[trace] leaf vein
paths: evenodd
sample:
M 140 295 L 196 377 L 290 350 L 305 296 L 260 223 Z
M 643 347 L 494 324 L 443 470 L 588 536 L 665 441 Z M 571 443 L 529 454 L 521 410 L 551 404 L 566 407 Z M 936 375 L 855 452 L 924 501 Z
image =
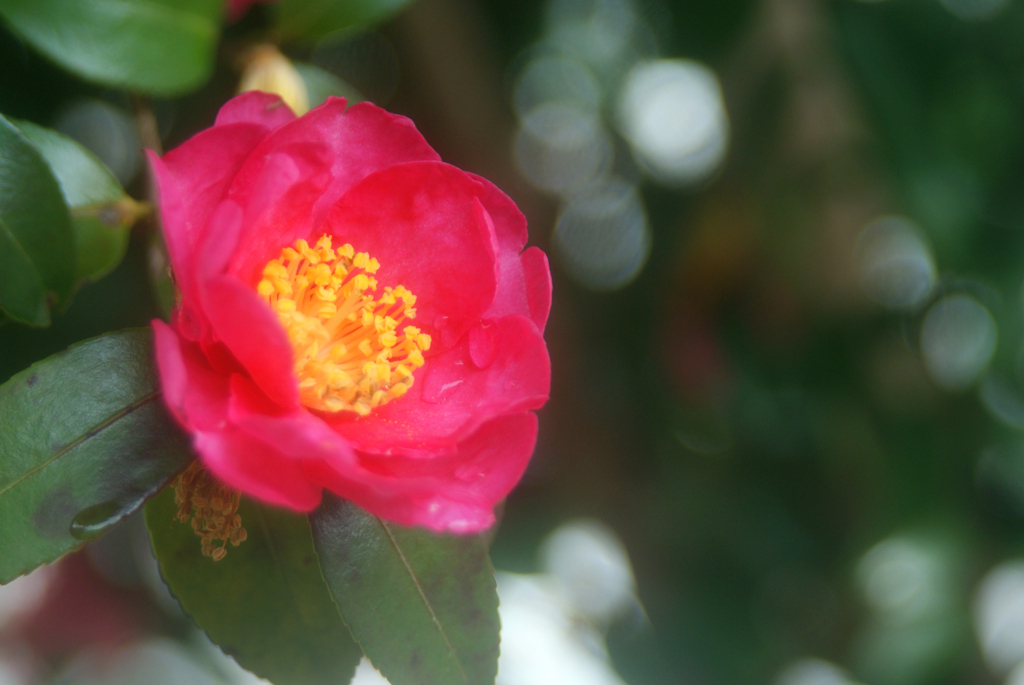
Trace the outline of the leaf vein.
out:
M 92 429 L 88 431 L 81 437 L 59 450 L 47 460 L 27 472 L 0 490 L 0 496 L 4 495 L 17 485 L 36 473 L 40 471 L 87 440 L 95 436 L 118 421 L 159 396 L 161 391 L 154 391 L 144 396 L 140 399 L 126 407 Z
M 41 274 L 31 257 L 25 249 L 21 242 L 11 229 L 1 213 L 0 215 L 0 227 L 10 239 L 20 254 L 29 265 L 30 269 L 41 289 L 45 288 Z
M 455 650 L 448 637 L 430 602 L 426 596 L 412 568 L 387 523 L 375 516 L 374 517 L 384 530 L 403 564 L 419 595 L 431 616 L 462 677 L 463 682 L 470 682 Z

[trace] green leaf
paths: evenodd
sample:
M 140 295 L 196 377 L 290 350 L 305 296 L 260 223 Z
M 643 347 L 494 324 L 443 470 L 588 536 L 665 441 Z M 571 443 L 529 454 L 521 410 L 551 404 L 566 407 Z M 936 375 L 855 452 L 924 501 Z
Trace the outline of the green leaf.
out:
M 278 31 L 287 39 L 317 40 L 339 30 L 354 28 L 369 28 L 385 21 L 408 4 L 411 0 L 348 0 L 342 3 L 335 0 L 280 0 L 274 7 Z
M 100 160 L 74 140 L 57 132 L 26 121 L 16 120 L 12 122 L 39 151 L 50 166 L 70 207 L 78 207 L 116 202 L 125 196 L 125 192 L 115 177 Z
M 496 676 L 499 647 L 498 601 L 494 573 L 482 535 L 455 536 L 434 534 L 426 530 L 402 527 L 387 523 L 348 502 L 326 494 L 323 504 L 309 517 L 323 574 L 348 626 L 372 663 L 394 685 L 492 685 Z
M 152 362 L 152 333 L 148 328 L 108 334 L 74 346 L 27 369 L 0 386 L 0 551 L 0 583 L 7 582 L 82 545 L 84 541 L 100 534 L 136 510 L 193 457 L 188 440 L 168 414 L 158 393 Z
M 245 668 L 277 685 L 331 685 L 350 682 L 361 656 L 324 583 L 313 546 L 309 523 L 305 516 L 265 506 L 243 498 L 238 510 L 248 537 L 237 547 L 229 546 L 226 556 L 218 562 L 201 554 L 201 540 L 188 524 L 175 520 L 177 507 L 171 487 L 146 506 L 146 520 L 163 578 L 184 609 L 216 644 Z
M 307 90 L 310 108 L 323 104 L 329 96 L 336 96 L 345 97 L 348 101 L 349 106 L 365 99 L 354 87 L 332 74 L 314 65 L 294 61 L 294 66 L 302 78 Z
M 0 307 L 12 318 L 34 325 L 44 326 L 50 324 L 49 307 L 69 300 L 74 285 L 75 246 L 70 217 L 59 186 L 48 165 L 39 152 L 10 122 L 0 115 Z
M 57 132 L 26 121 L 15 121 L 14 123 L 43 156 L 60 185 L 65 201 L 70 208 L 76 243 L 76 280 L 80 282 L 95 280 L 109 272 L 120 263 L 126 251 L 130 228 L 148 209 L 147 205 L 136 202 L 127 195 L 116 178 L 99 159 L 75 141 Z
M 31 45 L 62 67 L 90 81 L 106 85 L 165 95 L 179 94 L 196 88 L 204 83 L 212 71 L 214 55 L 224 3 L 220 0 L 3 0 L 0 4 L 0 15 Z

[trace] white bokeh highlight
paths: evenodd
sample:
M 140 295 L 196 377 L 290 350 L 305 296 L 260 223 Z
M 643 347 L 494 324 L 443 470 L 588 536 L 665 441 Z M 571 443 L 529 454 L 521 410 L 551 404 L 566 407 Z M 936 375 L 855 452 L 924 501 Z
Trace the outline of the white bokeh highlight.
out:
M 866 602 L 880 618 L 891 624 L 905 625 L 923 620 L 940 613 L 946 608 L 948 599 L 944 580 L 947 572 L 942 557 L 931 546 L 911 538 L 896 536 L 882 541 L 869 550 L 862 558 L 856 568 L 856 580 Z
M 794 661 L 783 669 L 774 681 L 774 685 L 858 685 L 845 670 L 828 661 L 815 658 L 805 658 Z
M 882 216 L 867 225 L 863 230 L 858 240 L 858 251 L 861 282 L 868 295 L 881 305 L 894 310 L 912 310 L 925 303 L 935 288 L 937 281 L 937 270 L 931 251 L 921 230 L 914 222 L 904 216 Z
M 54 685 L 225 685 L 226 681 L 196 659 L 196 655 L 177 642 L 166 638 L 151 638 L 123 647 L 116 655 L 98 650 L 81 653 L 53 680 Z
M 572 196 L 562 207 L 554 229 L 553 246 L 570 276 L 582 285 L 594 290 L 607 291 L 624 287 L 634 280 L 646 263 L 650 253 L 652 238 L 644 206 L 635 187 L 618 178 L 613 177 L 592 185 Z
M 610 137 L 597 113 L 567 101 L 555 101 L 540 104 L 532 108 L 523 118 L 513 141 L 513 157 L 519 171 L 533 186 L 545 191 L 560 194 L 573 192 L 605 174 L 612 163 L 613 147 Z
M 920 337 L 920 347 L 927 372 L 935 384 L 944 389 L 954 391 L 965 389 L 977 381 L 987 366 L 995 351 L 997 338 L 996 322 L 986 308 L 972 296 L 959 293 L 944 297 L 931 306 L 922 323 Z
M 617 114 L 619 130 L 630 145 L 637 161 L 658 180 L 671 184 L 691 184 L 705 180 L 718 169 L 726 155 L 729 139 L 729 124 L 718 78 L 710 68 L 694 60 L 678 59 L 663 59 L 638 63 L 628 72 L 618 97 Z
M 30 677 L 23 671 L 14 664 L 7 661 L 0 655 L 0 685 L 31 685 Z
M 546 33 L 549 42 L 569 54 L 580 57 L 596 69 L 603 71 L 614 69 L 629 52 L 639 20 L 630 0 L 552 0 L 547 7 Z
M 38 568 L 28 575 L 21 576 L 6 584 L 0 586 L 0 631 L 20 618 L 30 614 L 41 605 L 50 586 L 55 576 L 55 568 L 47 565 Z
M 563 55 L 550 54 L 538 56 L 529 61 L 517 77 L 513 91 L 513 106 L 518 116 L 524 117 L 537 107 L 549 102 L 568 102 L 585 111 L 597 112 L 600 107 L 603 95 L 601 87 L 593 73 L 583 61 Z
M 1013 668 L 1005 680 L 1005 685 L 1024 685 L 1024 661 L 1022 661 Z
M 992 416 L 1008 427 L 1024 431 L 1024 400 L 1014 386 L 1006 379 L 993 374 L 988 374 L 982 382 L 979 388 L 979 399 Z
M 989 572 L 979 585 L 975 598 L 973 609 L 975 628 L 986 662 L 992 670 L 998 673 L 1006 673 L 1024 659 L 1024 561 L 1015 560 L 1002 563 Z
M 357 667 L 353 679 L 349 685 L 389 685 L 389 681 L 378 671 L 372 665 L 366 657 L 363 657 Z
M 622 542 L 608 526 L 594 519 L 582 519 L 562 525 L 546 538 L 540 549 L 542 568 L 557 579 L 562 594 L 578 616 L 599 624 L 606 624 L 633 606 L 635 602 L 635 581 L 628 554 Z
M 625 685 L 611 666 L 599 635 L 591 628 L 574 620 L 572 610 L 561 593 L 561 585 L 554 577 L 545 575 L 520 575 L 498 572 L 497 578 L 502 628 L 501 653 L 495 685 Z

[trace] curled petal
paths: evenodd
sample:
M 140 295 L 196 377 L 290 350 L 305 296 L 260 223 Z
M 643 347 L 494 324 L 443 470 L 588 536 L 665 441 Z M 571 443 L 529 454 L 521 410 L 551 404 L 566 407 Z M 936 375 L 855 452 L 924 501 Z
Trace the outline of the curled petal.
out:
M 387 112 L 369 103 L 359 103 L 346 110 L 347 102 L 344 98 L 329 98 L 324 104 L 296 120 L 277 129 L 260 144 L 232 182 L 230 196 L 246 209 L 246 252 L 238 254 L 231 270 L 248 282 L 255 282 L 262 266 L 277 255 L 282 246 L 291 244 L 298 237 L 307 238 L 322 221 L 335 203 L 356 183 L 374 171 L 407 161 L 438 160 L 437 156 L 408 119 Z M 294 157 L 302 173 L 294 177 L 282 176 L 272 185 L 260 180 L 268 164 L 281 164 L 271 156 L 284 154 Z M 265 203 L 268 193 L 277 198 L 287 198 L 287 202 Z M 278 214 L 281 209 L 289 219 L 285 223 Z
M 265 130 L 258 125 L 241 123 L 207 129 L 161 159 L 149 150 L 147 154 L 157 188 L 164 234 L 173 268 L 176 285 L 181 291 L 184 305 L 191 308 L 198 298 L 193 266 L 196 250 L 214 208 L 221 202 L 233 175 L 265 134 Z
M 222 201 L 236 174 L 252 152 L 270 132 L 282 124 L 287 114 L 294 118 L 286 106 L 272 108 L 269 114 L 262 115 L 258 112 L 271 106 L 280 99 L 261 93 L 250 93 L 235 98 L 222 108 L 217 125 L 200 133 L 159 159 L 151 150 L 147 154 L 157 187 L 164 233 L 178 285 L 187 301 L 193 299 L 196 291 L 191 269 L 195 252 L 215 207 Z
M 203 295 L 203 308 L 218 339 L 223 342 L 260 388 L 275 402 L 284 408 L 295 408 L 299 406 L 297 381 L 292 368 L 292 347 L 274 312 L 258 296 L 252 289 L 231 276 L 220 276 L 205 283 Z
M 473 321 L 482 314 L 494 297 L 496 282 L 494 248 L 488 226 L 481 222 L 476 197 L 482 188 L 459 169 L 439 162 L 417 162 L 397 165 L 371 175 L 350 190 L 332 210 L 321 228 L 337 238 L 373 255 L 381 264 L 376 278 L 382 283 L 401 284 L 417 295 L 417 323 L 441 333 L 446 339 L 457 340 Z
M 550 312 L 552 301 L 552 279 L 547 255 L 540 248 L 532 247 L 522 253 L 521 260 L 528 304 L 531 318 L 540 331 L 543 332 Z
M 497 250 L 498 282 L 494 299 L 483 317 L 496 318 L 510 314 L 520 314 L 531 318 L 542 333 L 545 327 L 551 303 L 551 277 L 547 258 L 542 251 L 535 247 L 523 251 L 527 236 L 525 218 L 512 201 L 503 193 L 484 179 L 474 177 L 483 185 L 485 192 L 482 198 L 488 224 L 493 232 Z
M 511 199 L 503 192 L 488 180 L 474 174 L 466 174 L 482 185 L 484 191 L 481 197 L 481 201 L 494 223 L 496 237 L 501 250 L 518 254 L 525 246 L 528 236 L 526 218 Z
M 449 451 L 493 417 L 539 408 L 548 398 L 550 383 L 550 363 L 545 343 L 533 323 L 525 317 L 512 315 L 491 322 L 495 350 L 487 368 L 477 368 L 472 359 L 469 336 L 464 337 L 457 346 L 429 360 L 424 375 L 401 400 L 380 407 L 372 414 L 357 420 L 330 417 L 326 420 L 360 451 L 379 453 L 407 451 L 431 454 Z
M 225 423 L 229 393 L 227 378 L 211 367 L 197 344 L 183 339 L 163 321 L 154 320 L 152 324 L 154 333 L 157 364 L 165 400 L 174 415 L 185 428 L 191 430 L 212 429 Z
M 350 445 L 321 419 L 302 408 L 284 409 L 269 399 L 258 386 L 245 376 L 233 374 L 230 381 L 231 396 L 228 408 L 229 421 L 251 436 L 273 446 L 284 455 L 294 459 L 317 459 L 331 462 L 340 467 L 355 462 L 355 453 Z
M 493 505 L 508 494 L 521 477 L 528 463 L 536 442 L 537 420 L 533 412 L 522 412 L 493 419 L 482 426 L 449 454 L 427 459 L 410 458 L 399 455 L 361 455 L 359 470 L 335 471 L 323 462 L 308 462 L 307 470 L 311 477 L 338 494 L 383 517 L 403 525 L 418 525 L 438 531 L 469 532 L 485 529 L 494 523 Z

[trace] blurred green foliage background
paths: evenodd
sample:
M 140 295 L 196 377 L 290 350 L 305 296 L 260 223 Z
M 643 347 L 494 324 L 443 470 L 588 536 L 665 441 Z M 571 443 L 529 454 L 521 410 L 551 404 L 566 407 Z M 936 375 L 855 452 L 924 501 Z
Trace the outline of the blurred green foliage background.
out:
M 1011 563 L 1024 557 L 1024 8 L 1015 0 L 725 0 L 713 3 L 678 0 L 419 0 L 373 31 L 356 30 L 283 45 L 285 54 L 341 79 L 368 99 L 412 118 L 445 161 L 490 178 L 514 198 L 529 219 L 531 240 L 551 255 L 556 297 L 547 333 L 554 374 L 551 401 L 541 413 L 541 439 L 529 472 L 509 499 L 491 552 L 497 569 L 536 572 L 536 551 L 545 535 L 565 520 L 585 516 L 605 521 L 630 552 L 642 610 L 612 623 L 607 642 L 615 668 L 629 684 L 842 683 L 844 677 L 876 685 L 1024 682 L 1010 671 L 1024 656 L 1024 572 Z M 146 196 L 146 179 L 131 139 L 132 104 L 123 92 L 85 83 L 48 61 L 10 31 L 0 29 L 0 113 L 59 129 L 94 147 L 137 199 Z M 660 175 L 629 130 L 622 93 L 635 64 L 663 58 L 698 60 L 717 76 L 728 127 L 717 129 L 723 153 L 701 173 Z M 126 259 L 111 275 L 84 287 L 48 329 L 0 325 L 0 381 L 76 341 L 161 316 L 150 278 L 161 267 L 150 224 L 134 228 Z M 212 79 L 193 93 L 152 102 L 166 150 L 208 125 L 237 84 L 240 46 L 272 25 L 273 6 L 260 5 L 224 31 Z M 574 118 L 531 116 L 546 100 L 522 83 L 532 64 L 546 56 L 582 67 L 586 81 L 559 81 L 556 98 L 584 104 L 586 136 Z M 619 223 L 576 202 L 612 174 L 632 214 Z M 178 627 L 135 606 L 144 630 L 174 635 Z M 677 109 L 690 131 L 709 114 L 684 100 Z M 135 590 L 119 589 L 110 596 L 151 602 Z M 122 611 L 114 599 L 90 611 Z M 846 671 L 812 671 L 827 661 Z

